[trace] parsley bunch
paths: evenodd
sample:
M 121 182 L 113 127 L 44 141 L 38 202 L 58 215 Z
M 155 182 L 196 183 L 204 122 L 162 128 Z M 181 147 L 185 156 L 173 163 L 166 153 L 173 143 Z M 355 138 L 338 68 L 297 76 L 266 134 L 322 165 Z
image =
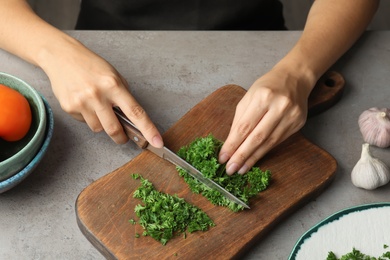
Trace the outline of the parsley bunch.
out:
M 157 191 L 154 187 L 151 182 L 137 174 L 131 175 L 135 179 L 141 179 L 141 186 L 134 192 L 133 197 L 141 199 L 145 205 L 138 204 L 135 208 L 135 212 L 139 219 L 138 223 L 144 228 L 144 236 L 150 236 L 164 245 L 177 233 L 185 233 L 186 230 L 191 233 L 199 230 L 203 231 L 208 230 L 208 228 L 215 225 L 213 221 L 200 209 L 188 203 L 182 198 Z
M 261 171 L 258 167 L 252 167 L 252 169 L 244 175 L 236 174 L 230 176 L 226 174 L 226 164 L 218 164 L 218 155 L 223 143 L 210 134 L 206 137 L 198 138 L 188 145 L 180 148 L 177 154 L 196 168 L 206 177 L 211 179 L 247 204 L 251 197 L 255 196 L 260 192 L 266 189 L 269 184 L 271 178 L 271 174 L 269 170 L 265 171 Z M 202 194 L 206 198 L 215 205 L 225 206 L 235 212 L 245 209 L 242 206 L 237 204 L 224 197 L 220 192 L 212 189 L 197 180 L 187 173 L 187 171 L 177 166 L 177 170 L 194 193 Z

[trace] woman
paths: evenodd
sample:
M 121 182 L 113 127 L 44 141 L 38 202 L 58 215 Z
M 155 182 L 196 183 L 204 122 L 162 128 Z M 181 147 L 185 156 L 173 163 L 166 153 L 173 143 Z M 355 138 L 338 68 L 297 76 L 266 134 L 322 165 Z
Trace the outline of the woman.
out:
M 308 16 L 304 31 L 294 47 L 267 73 L 254 82 L 238 105 L 229 135 L 221 150 L 219 159 L 221 164 L 227 162 L 227 174 L 237 173 L 243 174 L 271 149 L 297 131 L 304 125 L 307 113 L 307 99 L 318 78 L 347 51 L 363 32 L 376 12 L 379 1 L 369 0 L 318 0 L 313 3 Z M 53 91 L 64 110 L 80 121 L 85 121 L 94 132 L 105 130 L 116 143 L 124 143 L 128 140 L 112 109 L 113 106 L 119 106 L 122 110 L 137 126 L 151 144 L 157 147 L 163 146 L 162 137 L 144 110 L 129 92 L 126 80 L 117 72 L 113 66 L 73 38 L 53 27 L 38 17 L 24 0 L 2 0 L 0 6 L 0 47 L 42 68 L 49 77 Z M 203 1 L 164 1 L 160 0 L 128 1 L 92 0 L 83 0 L 77 28 L 82 29 L 233 29 L 253 30 L 258 29 L 284 29 L 281 5 L 278 1 Z

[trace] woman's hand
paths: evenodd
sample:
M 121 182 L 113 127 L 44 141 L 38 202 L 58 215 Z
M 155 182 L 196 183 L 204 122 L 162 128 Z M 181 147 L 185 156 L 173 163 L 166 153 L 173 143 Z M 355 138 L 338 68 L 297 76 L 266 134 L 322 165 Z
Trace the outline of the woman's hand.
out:
M 226 171 L 229 175 L 237 172 L 241 174 L 245 173 L 261 158 L 270 150 L 296 132 L 303 126 L 306 120 L 307 112 L 307 100 L 313 84 L 308 80 L 289 74 L 287 70 L 275 68 L 260 78 L 253 84 L 237 106 L 232 126 L 229 135 L 220 151 L 219 160 L 221 164 L 227 162 Z
M 336 0 L 318 0 L 313 2 L 303 31 L 299 40 L 286 56 L 268 73 L 256 81 L 238 104 L 232 126 L 227 139 L 221 150 L 219 158 L 220 163 L 227 163 L 227 174 L 247 172 L 252 166 L 270 150 L 296 132 L 304 125 L 307 113 L 307 99 L 317 80 L 355 42 L 365 29 L 374 15 L 379 5 L 379 1 L 351 0 L 340 1 Z
M 145 137 L 153 146 L 162 147 L 163 143 L 161 135 L 144 110 L 141 106 L 129 92 L 128 85 L 125 79 L 105 60 L 91 51 L 75 40 L 69 40 L 66 47 L 59 52 L 54 50 L 55 55 L 46 56 L 43 68 L 50 79 L 53 91 L 60 103 L 63 110 L 71 115 L 76 119 L 80 121 L 85 121 L 94 132 L 98 132 L 104 130 L 116 143 L 125 143 L 128 139 L 112 108 L 117 105 L 139 129 Z
M 37 16 L 25 0 L 6 0 L 1 2 L 0 15 L 0 32 L 2 36 L 0 40 L 0 48 L 8 51 L 43 69 L 51 81 L 52 89 L 62 108 L 78 120 L 85 121 L 92 130 L 96 132 L 104 130 L 117 143 L 125 143 L 128 138 L 113 111 L 113 106 L 118 106 L 125 114 L 139 129 L 151 145 L 162 148 L 163 144 L 161 135 L 144 110 L 129 92 L 126 80 L 105 60 L 87 48 L 81 43 L 64 32 L 55 28 Z

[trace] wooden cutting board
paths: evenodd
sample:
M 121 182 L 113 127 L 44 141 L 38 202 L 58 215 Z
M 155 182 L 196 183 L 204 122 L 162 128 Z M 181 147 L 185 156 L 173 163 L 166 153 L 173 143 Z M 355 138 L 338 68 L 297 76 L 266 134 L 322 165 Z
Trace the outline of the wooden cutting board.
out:
M 234 213 L 225 208 L 213 205 L 200 195 L 192 194 L 187 185 L 178 174 L 174 166 L 148 151 L 144 151 L 126 164 L 92 183 L 81 192 L 76 201 L 76 212 L 78 224 L 82 232 L 95 247 L 108 259 L 223 259 L 236 258 L 268 232 L 272 227 L 299 207 L 319 194 L 333 179 L 337 166 L 335 159 L 325 151 L 304 138 L 301 133 L 297 133 L 275 148 L 256 164 L 263 170 L 268 169 L 272 171 L 272 181 L 268 189 L 250 201 L 250 210 Z M 137 219 L 133 208 L 141 202 L 133 197 L 133 191 L 139 187 L 139 181 L 131 178 L 132 173 L 138 173 L 151 181 L 158 190 L 171 194 L 176 194 L 205 211 L 217 225 L 206 232 L 198 232 L 176 237 L 164 246 L 150 237 L 135 238 L 136 233 L 142 234 L 142 227 L 128 223 L 131 218 Z M 221 140 L 226 140 L 235 111 L 236 105 L 246 92 L 243 88 L 235 85 L 227 85 L 217 90 L 194 107 L 163 135 L 166 146 L 175 152 L 182 146 L 188 144 L 198 137 L 205 136 L 211 133 Z M 309 100 L 310 113 L 314 114 L 326 109 L 340 98 L 344 85 L 344 80 L 341 75 L 335 72 L 329 72 L 319 81 Z

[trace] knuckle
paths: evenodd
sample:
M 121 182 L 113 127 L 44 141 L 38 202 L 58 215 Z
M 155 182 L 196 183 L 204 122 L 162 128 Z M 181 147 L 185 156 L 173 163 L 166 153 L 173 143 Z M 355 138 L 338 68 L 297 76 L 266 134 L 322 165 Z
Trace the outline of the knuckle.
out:
M 286 111 L 290 110 L 292 105 L 292 101 L 290 97 L 286 96 L 281 96 L 279 102 L 280 107 L 282 111 Z
M 61 102 L 61 106 L 62 110 L 69 114 L 79 113 L 79 112 L 83 106 L 83 102 L 81 98 L 78 96 L 77 96 L 72 99 L 72 100 L 64 102 Z
M 242 136 L 247 136 L 249 133 L 251 129 L 251 125 L 249 123 L 245 122 L 240 124 L 239 123 L 237 130 L 238 133 Z
M 307 115 L 300 107 L 296 106 L 290 110 L 290 119 L 293 123 L 292 124 L 294 130 L 297 130 L 303 127 L 306 122 L 307 116 Z
M 262 88 L 261 95 L 259 97 L 259 101 L 262 102 L 266 102 L 270 100 L 274 100 L 275 96 L 278 96 L 277 91 L 271 88 L 264 88 L 263 90 Z
M 237 161 L 241 163 L 245 162 L 246 161 L 248 157 L 245 153 L 241 152 L 239 152 L 235 157 L 235 161 Z
M 93 132 L 97 133 L 102 131 L 103 129 L 103 128 L 99 121 L 97 120 L 88 120 L 87 123 L 89 127 Z
M 91 130 L 96 133 L 100 132 L 104 129 L 102 127 L 97 125 L 92 125 L 94 126 L 90 126 Z
M 225 141 L 222 148 L 221 149 L 221 153 L 226 153 L 230 154 L 234 152 L 237 148 L 239 146 L 235 144 L 235 143 L 228 139 L 228 140 Z
M 306 118 L 302 118 L 301 120 L 297 120 L 297 128 L 299 129 L 303 127 L 304 126 L 306 122 Z
M 254 134 L 253 139 L 253 143 L 256 145 L 260 145 L 264 143 L 265 141 L 265 136 L 261 133 L 256 133 L 258 134 Z
M 81 93 L 77 99 L 77 101 L 81 103 L 85 102 L 85 100 L 93 100 L 99 98 L 99 92 L 98 88 L 92 87 L 86 87 L 82 94 Z
M 73 108 L 69 103 L 61 103 L 61 106 L 62 110 L 69 114 L 72 114 L 76 112 Z
M 291 113 L 290 111 L 291 115 L 295 118 L 299 118 L 297 119 L 303 120 L 305 117 L 304 113 L 303 113 L 301 108 L 298 106 L 293 107 L 291 110 L 290 108 Z
M 273 136 L 270 136 L 267 140 L 267 145 L 268 149 L 272 149 L 274 146 L 278 144 L 279 139 Z
M 113 125 L 108 126 L 105 130 L 108 135 L 112 137 L 112 136 L 116 136 L 122 133 L 122 131 L 123 131 L 121 126 L 116 124 L 111 124 Z
M 107 75 L 101 76 L 100 80 L 100 84 L 104 89 L 112 91 L 116 91 L 115 90 L 120 88 L 120 80 L 117 76 L 113 74 L 111 74 Z
M 130 107 L 130 112 L 132 117 L 136 119 L 140 119 L 143 118 L 146 114 L 145 110 L 139 105 L 134 105 Z

